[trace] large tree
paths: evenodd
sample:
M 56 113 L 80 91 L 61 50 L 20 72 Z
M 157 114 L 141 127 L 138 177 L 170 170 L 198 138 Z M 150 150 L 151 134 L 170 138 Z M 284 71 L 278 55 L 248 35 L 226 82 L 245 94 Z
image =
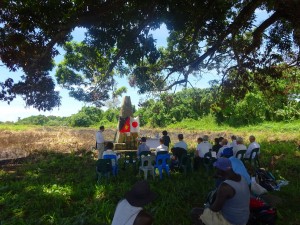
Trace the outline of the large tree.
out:
M 72 40 L 71 33 L 76 27 L 83 27 L 87 29 L 86 38 L 84 42 L 85 46 L 96 49 L 107 64 L 101 71 L 99 80 L 109 79 L 114 70 L 122 71 L 123 75 L 128 76 L 130 84 L 138 87 L 140 93 L 169 90 L 175 85 L 187 85 L 191 75 L 201 76 L 202 72 L 216 69 L 223 76 L 222 83 L 224 87 L 231 90 L 238 95 L 242 95 L 249 91 L 248 83 L 257 82 L 262 89 L 268 86 L 268 76 L 273 79 L 282 78 L 284 70 L 293 67 L 299 67 L 300 27 L 300 0 L 211 0 L 207 1 L 191 0 L 156 0 L 150 1 L 132 0 L 128 1 L 120 0 L 64 0 L 1 0 L 0 5 L 0 55 L 2 63 L 13 71 L 21 68 L 25 73 L 21 81 L 17 82 L 10 78 L 0 84 L 1 88 L 0 99 L 8 102 L 14 99 L 16 95 L 21 95 L 27 104 L 42 110 L 48 110 L 60 104 L 60 99 L 58 93 L 54 91 L 55 84 L 48 72 L 54 68 L 53 59 L 58 53 L 57 48 Z M 167 48 L 157 48 L 155 41 L 148 31 L 159 28 L 164 22 L 169 30 L 168 44 Z M 257 21 L 257 16 L 261 10 L 266 13 L 262 21 Z

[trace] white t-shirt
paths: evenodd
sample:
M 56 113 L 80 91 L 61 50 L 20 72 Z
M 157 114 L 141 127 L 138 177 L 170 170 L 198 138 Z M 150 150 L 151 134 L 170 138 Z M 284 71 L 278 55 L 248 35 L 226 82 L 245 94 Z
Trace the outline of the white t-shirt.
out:
M 133 225 L 134 222 L 136 217 L 142 209 L 141 207 L 137 207 L 130 205 L 128 201 L 125 199 L 124 199 L 119 202 L 115 211 L 115 212 L 112 223 L 111 225 Z
M 247 149 L 245 156 L 245 158 L 250 158 L 250 155 L 253 149 L 258 148 L 260 148 L 260 146 L 257 142 L 253 141 L 255 142 L 250 143 Z M 259 155 L 260 153 L 260 149 L 258 153 Z
M 96 141 L 98 144 L 106 142 L 104 140 L 103 132 L 99 130 L 99 131 L 96 132 Z
M 233 150 L 233 156 L 236 156 L 236 153 L 240 150 L 245 150 L 248 148 L 243 144 L 236 144 L 238 145 L 234 146 L 232 150 Z
M 168 151 L 168 147 L 163 144 L 159 145 L 156 149 L 156 155 L 157 153 L 157 152 L 162 151 Z
M 209 152 L 210 149 L 212 149 L 212 145 L 207 141 L 205 141 L 201 142 L 201 143 L 197 145 L 196 152 L 197 150 L 198 156 L 200 156 L 202 159 L 206 153 Z

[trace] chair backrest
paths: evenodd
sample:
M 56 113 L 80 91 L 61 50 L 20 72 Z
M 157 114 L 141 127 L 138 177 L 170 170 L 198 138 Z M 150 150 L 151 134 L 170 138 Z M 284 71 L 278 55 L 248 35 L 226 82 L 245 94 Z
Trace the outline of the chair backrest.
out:
M 146 156 L 151 155 L 151 151 L 142 151 L 139 155 L 139 157 L 144 156 Z
M 168 154 L 168 151 L 159 151 L 158 150 L 157 155 L 164 154 Z
M 224 149 L 223 150 L 223 151 L 221 155 L 223 157 L 229 158 L 229 157 L 233 156 L 233 147 L 229 147 Z
M 206 154 L 205 152 L 203 159 L 203 163 L 206 165 L 210 164 L 212 156 L 211 157 L 211 152 L 207 152 Z
M 241 160 L 245 159 L 244 158 L 244 156 L 247 150 L 239 150 L 239 152 L 238 150 L 235 156 L 235 157 L 240 159 Z
M 111 159 L 115 160 L 115 163 L 117 163 L 117 156 L 115 155 L 103 155 L 103 159 Z
M 112 170 L 112 166 L 111 159 L 98 159 L 96 163 L 96 171 L 102 173 L 106 173 L 111 171 Z
M 141 165 L 142 167 L 147 166 L 151 166 L 151 163 L 153 159 L 152 156 L 144 156 L 142 157 L 141 158 Z
M 159 154 L 161 155 L 157 155 L 156 158 L 156 166 L 163 166 L 163 167 L 168 165 L 168 163 L 170 159 L 170 154 Z
M 255 148 L 251 151 L 250 158 L 250 159 L 254 159 L 258 157 L 259 148 Z
M 134 151 L 130 152 L 125 152 L 125 157 L 124 155 L 125 159 L 125 162 L 128 163 L 135 163 L 137 160 L 137 156 L 136 152 L 132 152 Z

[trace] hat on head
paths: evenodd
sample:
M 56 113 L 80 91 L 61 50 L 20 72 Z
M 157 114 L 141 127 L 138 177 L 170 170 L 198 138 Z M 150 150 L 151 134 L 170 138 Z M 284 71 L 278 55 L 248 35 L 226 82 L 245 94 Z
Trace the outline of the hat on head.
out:
M 232 168 L 231 161 L 227 158 L 218 158 L 216 162 L 214 162 L 213 166 L 223 171 L 226 171 Z
M 147 204 L 154 200 L 156 198 L 156 194 L 150 190 L 150 186 L 149 185 L 146 181 L 142 180 L 144 181 L 139 181 L 135 183 L 131 190 L 126 193 L 125 196 L 126 200 L 133 206 L 138 207 L 142 207 Z

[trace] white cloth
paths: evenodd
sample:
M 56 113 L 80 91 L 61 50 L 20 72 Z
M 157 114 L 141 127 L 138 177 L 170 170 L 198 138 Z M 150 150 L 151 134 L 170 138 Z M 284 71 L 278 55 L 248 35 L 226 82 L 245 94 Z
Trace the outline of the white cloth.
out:
M 221 212 L 215 212 L 213 211 L 209 208 L 205 208 L 202 215 L 200 217 L 201 221 L 206 225 L 233 225 L 227 221 L 223 216 Z
M 240 150 L 245 150 L 248 148 L 243 144 L 236 144 L 238 145 L 234 146 L 232 150 L 233 150 L 233 156 L 236 156 L 236 153 Z
M 181 148 L 185 149 L 186 151 L 188 149 L 187 145 L 184 141 L 180 141 L 176 143 L 175 142 L 174 148 L 178 147 Z
M 100 130 L 96 132 L 96 140 L 97 144 L 101 144 L 105 142 L 103 134 L 104 133 Z
M 133 225 L 135 219 L 138 214 L 142 209 L 141 207 L 135 207 L 129 204 L 129 203 L 125 198 L 118 203 L 113 219 L 113 220 L 111 225 Z
M 168 147 L 163 144 L 159 145 L 156 149 L 155 153 L 157 154 L 157 152 L 162 151 L 168 151 Z
M 235 147 L 237 145 L 237 141 L 235 140 L 234 140 L 230 143 L 230 147 Z
M 199 144 L 197 146 L 196 150 L 199 157 L 204 158 L 204 155 L 208 152 L 209 152 L 210 149 L 212 149 L 212 145 L 207 141 L 204 141 Z
M 253 149 L 258 148 L 260 148 L 260 146 L 257 142 L 253 141 L 255 142 L 251 142 L 248 147 L 245 155 L 245 158 L 250 158 L 250 155 Z M 260 149 L 258 153 L 259 155 L 260 151 Z

